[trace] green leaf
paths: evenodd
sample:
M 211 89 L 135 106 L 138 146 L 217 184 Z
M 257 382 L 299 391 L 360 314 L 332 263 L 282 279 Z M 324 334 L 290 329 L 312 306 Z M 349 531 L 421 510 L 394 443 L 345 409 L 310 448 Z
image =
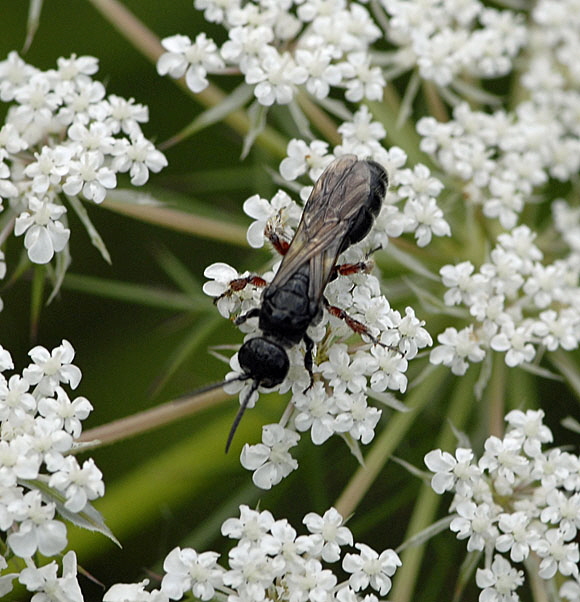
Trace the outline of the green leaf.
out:
M 38 490 L 41 494 L 44 501 L 48 503 L 54 503 L 59 514 L 65 519 L 77 526 L 94 532 L 98 532 L 104 535 L 120 547 L 122 547 L 117 539 L 106 525 L 101 514 L 88 501 L 83 510 L 77 513 L 69 511 L 65 506 L 66 498 L 62 493 L 48 486 L 48 476 L 33 480 L 23 480 L 20 482 L 28 488 Z
M 176 311 L 200 312 L 211 307 L 209 299 L 204 295 L 199 294 L 195 296 L 188 294 L 173 292 L 143 285 L 105 279 L 96 277 L 68 273 L 64 281 L 64 289 L 74 290 L 93 295 L 141 305 Z
M 22 51 L 23 53 L 27 52 L 31 45 L 34 37 L 39 25 L 40 16 L 43 4 L 43 0 L 29 0 L 29 7 L 27 23 L 27 30 L 25 42 Z
M 264 131 L 266 124 L 266 119 L 268 111 L 268 107 L 261 105 L 258 101 L 254 101 L 250 106 L 247 112 L 250 119 L 250 127 L 244 139 L 242 151 L 241 155 L 241 159 L 246 158 L 258 135 Z
M 38 328 L 38 322 L 39 324 L 41 310 L 43 306 L 43 297 L 45 281 L 46 269 L 46 265 L 36 265 L 34 269 L 34 274 L 32 283 L 31 300 L 31 331 L 34 339 Z
M 440 533 L 447 530 L 451 522 L 456 515 L 449 515 L 431 524 L 426 528 L 412 536 L 400 545 L 396 550 L 398 553 L 407 548 L 421 545 Z
M 77 196 L 67 196 L 68 201 L 85 227 L 92 243 L 99 251 L 104 260 L 111 265 L 111 259 L 107 249 L 101 237 L 91 221 L 85 208 Z
M 56 254 L 54 267 L 51 265 L 51 278 L 53 282 L 53 289 L 47 301 L 47 305 L 50 304 L 59 292 L 64 281 L 64 278 L 71 263 L 70 247 L 68 243 L 63 250 Z
M 190 137 L 196 133 L 222 120 L 235 111 L 241 108 L 249 102 L 253 96 L 253 88 L 244 82 L 225 97 L 223 101 L 199 114 L 192 122 L 177 134 L 159 146 L 164 149 L 174 145 Z

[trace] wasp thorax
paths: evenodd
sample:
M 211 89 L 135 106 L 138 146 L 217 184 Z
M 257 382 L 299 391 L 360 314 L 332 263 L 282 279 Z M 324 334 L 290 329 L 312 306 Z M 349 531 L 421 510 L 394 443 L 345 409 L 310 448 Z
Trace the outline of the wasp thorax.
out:
M 281 345 L 262 337 L 255 337 L 243 344 L 238 353 L 238 361 L 243 371 L 251 378 L 256 381 L 262 386 L 268 388 L 273 387 L 283 382 L 289 370 L 289 361 L 287 353 Z

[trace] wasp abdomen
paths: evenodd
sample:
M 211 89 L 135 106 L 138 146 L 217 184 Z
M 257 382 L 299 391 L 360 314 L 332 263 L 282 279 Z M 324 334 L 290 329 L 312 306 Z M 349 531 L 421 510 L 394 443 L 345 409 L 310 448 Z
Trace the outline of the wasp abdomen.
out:
M 385 196 L 388 184 L 388 177 L 386 172 L 382 166 L 373 161 L 367 160 L 366 163 L 369 169 L 370 174 L 369 191 L 367 198 L 356 215 L 352 218 L 351 224 L 347 232 L 341 248 L 341 252 L 364 239 L 368 235 L 381 208 L 383 200 Z
M 315 317 L 319 306 L 314 307 L 308 295 L 309 279 L 308 265 L 306 264 L 292 275 L 282 287 L 268 287 L 264 292 L 260 314 L 259 327 L 265 333 L 274 333 L 277 337 L 285 339 L 292 344 L 298 343 Z

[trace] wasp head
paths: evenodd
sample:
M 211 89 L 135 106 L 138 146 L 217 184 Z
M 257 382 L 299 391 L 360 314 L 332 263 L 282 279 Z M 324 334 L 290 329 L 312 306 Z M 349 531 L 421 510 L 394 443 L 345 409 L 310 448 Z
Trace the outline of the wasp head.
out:
M 283 382 L 287 375 L 289 368 L 289 359 L 286 351 L 281 345 L 263 337 L 255 337 L 243 344 L 238 353 L 238 360 L 241 367 L 247 376 L 262 386 L 269 388 L 273 387 Z

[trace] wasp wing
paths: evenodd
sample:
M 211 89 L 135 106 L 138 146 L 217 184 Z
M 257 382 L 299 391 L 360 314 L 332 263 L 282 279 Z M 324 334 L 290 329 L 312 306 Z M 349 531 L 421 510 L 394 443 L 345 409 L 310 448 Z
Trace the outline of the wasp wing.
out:
M 371 172 L 366 161 L 358 160 L 355 155 L 344 155 L 331 163 L 316 182 L 307 202 L 295 235 L 271 284 L 275 286 L 281 286 L 300 268 L 308 261 L 310 265 L 309 297 L 312 301 L 318 304 L 328 281 L 352 224 L 352 220 L 364 205 L 370 193 Z

